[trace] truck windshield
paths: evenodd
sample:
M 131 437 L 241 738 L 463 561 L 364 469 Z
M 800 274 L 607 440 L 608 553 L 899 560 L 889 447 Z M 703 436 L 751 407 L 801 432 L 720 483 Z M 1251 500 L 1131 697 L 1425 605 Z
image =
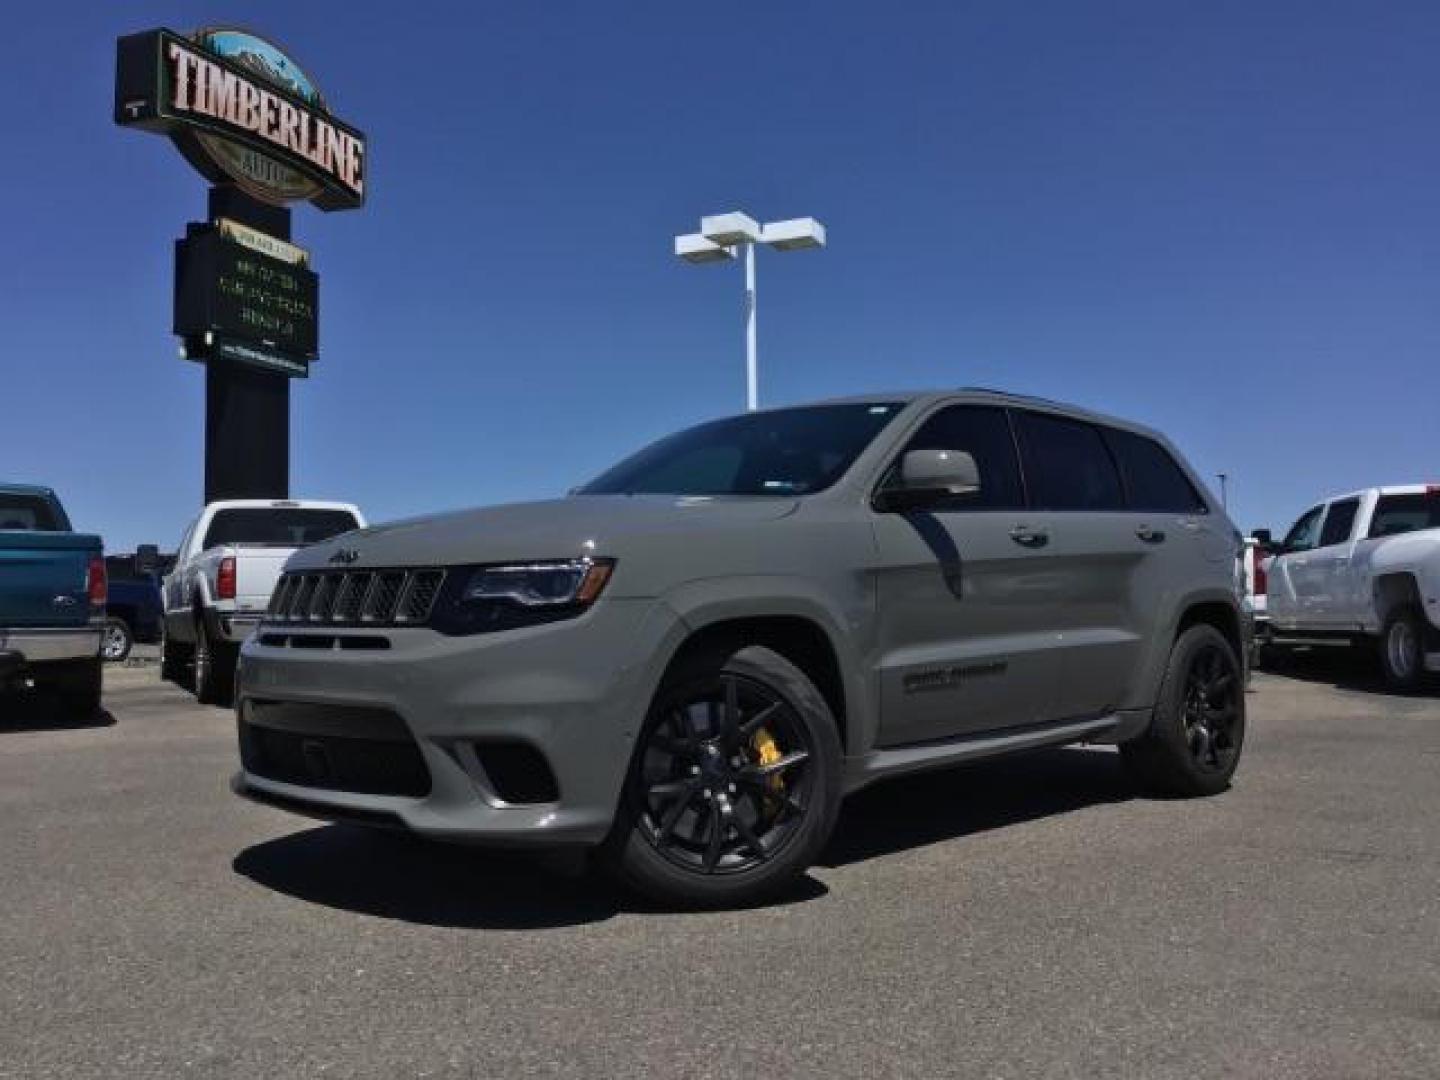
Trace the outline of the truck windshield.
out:
M 50 502 L 41 496 L 15 492 L 0 492 L 0 530 L 23 531 L 64 531 Z
M 649 493 L 707 496 L 796 496 L 823 490 L 836 482 L 873 438 L 903 409 L 901 402 L 837 404 L 759 412 L 706 423 L 659 440 L 626 459 L 580 489 L 579 494 L 630 494 Z
M 204 549 L 226 544 L 243 545 L 299 547 L 319 542 L 358 527 L 358 522 L 350 512 L 344 510 L 289 507 L 249 507 L 218 510 L 213 516 L 204 540 Z
M 1370 537 L 1382 537 L 1426 529 L 1440 528 L 1440 490 L 1433 492 L 1385 495 L 1379 498 L 1372 520 Z

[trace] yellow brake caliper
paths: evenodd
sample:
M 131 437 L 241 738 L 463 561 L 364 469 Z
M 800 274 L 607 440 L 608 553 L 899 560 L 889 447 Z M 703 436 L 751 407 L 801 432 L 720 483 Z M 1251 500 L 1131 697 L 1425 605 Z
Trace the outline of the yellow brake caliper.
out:
M 783 755 L 778 745 L 768 729 L 762 727 L 755 732 L 751 740 L 751 748 L 756 756 L 757 764 L 763 767 L 779 761 Z M 784 793 L 784 782 L 781 774 L 777 773 L 768 778 L 767 786 L 774 799 L 778 799 Z M 767 810 L 773 812 L 775 808 L 771 799 L 767 799 Z

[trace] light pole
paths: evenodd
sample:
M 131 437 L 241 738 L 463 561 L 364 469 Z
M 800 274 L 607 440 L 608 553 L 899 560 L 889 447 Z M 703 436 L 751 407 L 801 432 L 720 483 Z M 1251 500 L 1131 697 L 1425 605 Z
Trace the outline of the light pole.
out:
M 743 247 L 745 264 L 747 408 L 752 411 L 758 406 L 758 366 L 756 325 L 757 311 L 755 268 L 755 245 L 762 243 L 781 251 L 823 247 L 826 241 L 825 229 L 816 219 L 808 217 L 763 224 L 741 212 L 702 217 L 700 232 L 676 236 L 674 242 L 675 254 L 686 261 L 697 264 L 732 260 Z
M 1228 509 L 1228 494 L 1227 490 L 1228 474 L 1223 472 L 1216 474 L 1219 480 L 1222 503 L 1222 509 Z

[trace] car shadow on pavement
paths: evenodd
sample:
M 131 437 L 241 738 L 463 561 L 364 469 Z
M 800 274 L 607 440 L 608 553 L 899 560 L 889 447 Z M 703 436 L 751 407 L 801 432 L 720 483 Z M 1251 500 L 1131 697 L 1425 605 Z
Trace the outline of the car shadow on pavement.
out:
M 1377 658 L 1372 651 L 1363 648 L 1320 645 L 1283 650 L 1267 650 L 1264 667 L 1260 669 L 1265 674 L 1323 684 L 1339 689 L 1403 698 L 1433 698 L 1440 694 L 1440 676 L 1432 675 L 1415 690 L 1397 690 L 1386 684 Z
M 855 794 L 843 806 L 839 825 L 818 863 L 832 868 L 1098 805 L 1135 799 L 1136 789 L 1123 773 L 1118 753 L 1103 748 L 1066 748 L 1042 751 L 889 780 Z
M 103 708 L 90 715 L 80 715 L 67 710 L 57 698 L 37 690 L 0 691 L 0 734 L 10 732 L 96 728 L 111 726 L 116 723 L 115 716 Z
M 353 912 L 419 924 L 466 929 L 534 930 L 599 922 L 626 911 L 648 914 L 672 914 L 676 911 L 625 893 L 589 867 L 584 852 L 545 855 L 491 850 L 424 841 L 409 834 L 341 825 L 325 825 L 257 844 L 241 852 L 232 862 L 234 871 L 271 890 L 306 901 Z M 802 902 L 825 894 L 825 887 L 808 876 L 766 906 Z

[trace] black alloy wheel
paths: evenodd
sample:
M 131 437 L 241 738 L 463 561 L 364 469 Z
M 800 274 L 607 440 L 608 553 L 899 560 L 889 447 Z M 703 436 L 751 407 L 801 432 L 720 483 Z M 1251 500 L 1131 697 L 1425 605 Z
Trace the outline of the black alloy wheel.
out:
M 1184 629 L 1173 645 L 1146 731 L 1119 746 L 1125 768 L 1142 787 L 1159 795 L 1187 797 L 1213 795 L 1227 790 L 1239 763 L 1245 737 L 1246 707 L 1242 665 L 1231 642 L 1215 626 L 1201 623 Z
M 1186 742 L 1197 768 L 1207 773 L 1229 773 L 1241 749 L 1235 731 L 1240 710 L 1237 698 L 1243 691 L 1228 651 L 1213 642 L 1208 642 L 1192 657 L 1186 678 L 1183 717 Z
M 740 873 L 768 860 L 781 850 L 805 816 L 811 788 L 808 766 L 814 749 L 790 705 L 772 688 L 737 674 L 721 672 L 715 685 L 697 689 L 685 700 L 675 703 L 652 722 L 642 748 L 641 768 L 635 773 L 636 797 L 643 808 L 640 820 L 645 837 L 665 858 L 685 870 L 706 874 Z
M 678 663 L 659 688 L 638 735 L 614 826 L 599 854 L 604 865 L 626 885 L 666 904 L 705 908 L 746 905 L 772 898 L 801 876 L 819 854 L 834 827 L 840 804 L 842 753 L 838 728 L 826 701 L 806 674 L 784 657 L 766 647 L 711 650 Z

